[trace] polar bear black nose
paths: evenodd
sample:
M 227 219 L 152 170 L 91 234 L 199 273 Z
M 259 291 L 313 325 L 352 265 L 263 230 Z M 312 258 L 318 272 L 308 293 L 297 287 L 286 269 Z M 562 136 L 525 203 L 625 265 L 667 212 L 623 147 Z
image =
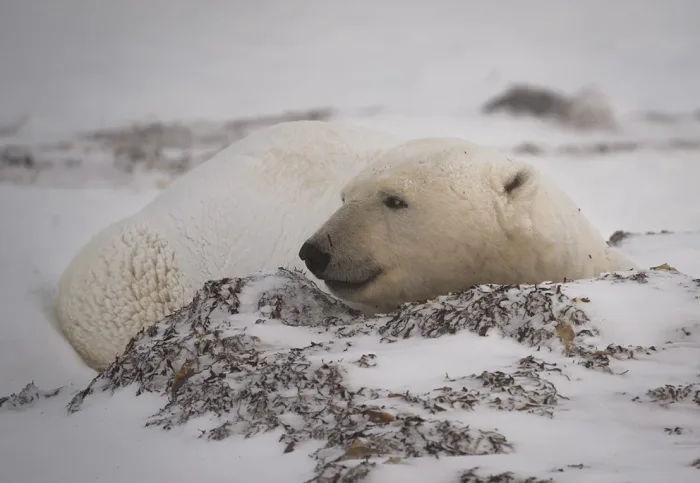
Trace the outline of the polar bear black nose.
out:
M 305 242 L 302 246 L 299 252 L 299 258 L 304 261 L 307 267 L 314 275 L 318 275 L 324 271 L 330 262 L 330 255 L 319 248 L 315 243 Z

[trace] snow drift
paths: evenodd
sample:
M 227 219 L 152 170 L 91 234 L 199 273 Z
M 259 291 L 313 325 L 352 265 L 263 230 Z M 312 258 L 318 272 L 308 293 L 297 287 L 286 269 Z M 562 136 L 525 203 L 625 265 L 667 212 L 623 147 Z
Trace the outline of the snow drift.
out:
M 86 387 L 69 393 L 67 388 L 45 391 L 31 384 L 19 393 L 0 400 L 0 411 L 27 411 L 59 401 L 67 404 L 68 420 L 91 407 L 114 413 L 150 394 L 151 414 L 130 418 L 128 424 L 163 429 L 194 428 L 200 439 L 219 442 L 244 436 L 246 443 L 271 432 L 278 436 L 280 465 L 287 454 L 302 451 L 311 457 L 303 472 L 288 481 L 339 482 L 412 480 L 402 473 L 412 467 L 414 481 L 614 481 L 611 476 L 621 474 L 633 481 L 695 481 L 700 453 L 700 365 L 694 356 L 700 347 L 700 282 L 663 265 L 650 270 L 605 274 L 596 279 L 559 284 L 508 286 L 485 285 L 420 303 L 403 304 L 396 312 L 367 318 L 327 295 L 301 273 L 287 270 L 206 282 L 189 305 L 136 335 L 123 353 Z M 657 456 L 649 461 L 637 458 L 642 449 Z M 440 458 L 441 468 L 436 474 L 428 459 Z M 650 418 L 650 408 L 665 407 L 664 413 Z M 123 397 L 117 407 L 109 403 L 117 394 Z M 178 431 L 179 439 L 194 433 Z

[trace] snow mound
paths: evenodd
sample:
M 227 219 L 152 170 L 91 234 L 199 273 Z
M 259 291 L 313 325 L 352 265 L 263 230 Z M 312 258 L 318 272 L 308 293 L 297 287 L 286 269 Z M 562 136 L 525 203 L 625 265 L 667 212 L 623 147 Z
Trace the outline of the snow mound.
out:
M 554 470 L 540 447 L 552 431 L 544 421 L 562 420 L 558 437 L 571 439 L 572 413 L 584 421 L 636 428 L 613 436 L 614 443 L 643 441 L 655 449 L 681 444 L 690 452 L 673 481 L 685 481 L 700 453 L 700 367 L 697 356 L 700 345 L 700 282 L 665 266 L 656 269 L 605 274 L 597 279 L 566 283 L 511 286 L 484 285 L 420 303 L 403 304 L 396 312 L 367 318 L 323 292 L 301 273 L 286 270 L 207 282 L 188 306 L 135 336 L 123 354 L 86 387 L 73 395 L 67 407 L 69 415 L 106 403 L 104 398 L 131 387 L 137 396 L 148 393 L 160 399 L 157 410 L 138 423 L 166 430 L 196 424 L 200 439 L 220 441 L 236 435 L 251 438 L 274 431 L 279 432 L 280 455 L 305 449 L 307 441 L 321 442 L 310 453 L 314 465 L 309 482 L 395 481 L 387 468 L 421 464 L 428 457 L 458 461 L 448 482 L 555 482 L 549 473 L 575 469 L 584 481 L 609 472 L 631 471 L 629 465 L 640 449 L 620 450 L 609 462 L 590 454 L 601 442 L 580 440 L 576 456 L 586 463 L 556 460 L 560 468 Z M 648 303 L 673 303 L 681 307 L 666 318 L 640 319 L 638 312 L 609 311 L 613 300 L 628 308 L 631 299 Z M 658 418 L 658 426 L 672 419 L 676 424 L 648 435 L 648 420 L 642 429 L 635 427 L 651 405 L 663 405 L 671 416 Z M 394 369 L 419 357 L 429 360 L 432 372 L 429 376 L 407 366 L 403 375 Z M 469 458 L 500 457 L 490 466 L 469 464 Z M 678 455 L 661 464 L 660 455 L 651 464 L 668 472 Z M 443 366 L 460 376 L 435 376 Z M 527 456 L 530 466 L 516 463 L 518 452 Z M 38 396 L 38 389 L 28 386 L 25 391 Z M 534 467 L 536 476 L 520 476 Z M 661 440 L 672 435 L 683 443 Z

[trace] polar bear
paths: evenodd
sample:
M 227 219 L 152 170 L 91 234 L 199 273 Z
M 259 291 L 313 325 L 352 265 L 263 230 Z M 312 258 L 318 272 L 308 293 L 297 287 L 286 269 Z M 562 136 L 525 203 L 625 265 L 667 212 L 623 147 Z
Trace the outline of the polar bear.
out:
M 284 266 L 295 268 L 303 266 L 297 257 L 298 248 L 312 229 L 320 224 L 341 204 L 338 194 L 345 183 L 364 168 L 378 151 L 398 142 L 389 134 L 357 126 L 317 121 L 294 121 L 259 130 L 229 147 L 177 180 L 141 211 L 104 229 L 82 248 L 60 278 L 56 310 L 59 326 L 68 340 L 89 366 L 99 371 L 115 359 L 138 331 L 186 305 L 204 282 L 211 279 L 240 276 Z
M 594 277 L 604 272 L 632 269 L 637 266 L 609 246 L 567 195 L 530 164 L 514 161 L 496 151 L 456 138 L 425 138 L 404 142 L 386 151 L 345 186 L 341 194 L 343 204 L 301 247 L 299 255 L 313 275 L 322 280 L 332 294 L 367 313 L 390 312 L 403 302 L 424 300 L 480 284 L 518 284 Z

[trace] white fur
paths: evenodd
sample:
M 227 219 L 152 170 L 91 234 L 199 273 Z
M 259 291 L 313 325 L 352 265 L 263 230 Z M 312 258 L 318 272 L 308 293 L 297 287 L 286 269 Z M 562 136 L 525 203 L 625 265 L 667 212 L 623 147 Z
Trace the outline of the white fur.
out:
M 296 255 L 304 239 L 340 205 L 338 194 L 345 183 L 366 166 L 376 150 L 396 143 L 389 135 L 367 129 L 314 121 L 283 123 L 258 131 L 228 148 L 179 179 L 140 212 L 103 230 L 81 250 L 62 276 L 59 287 L 57 313 L 63 333 L 90 366 L 97 369 L 103 368 L 122 352 L 129 340 L 139 331 L 187 304 L 205 281 L 225 277 L 245 276 L 257 271 L 271 270 L 281 266 L 296 267 L 302 264 Z
M 307 242 L 331 257 L 328 266 L 313 273 L 325 281 L 332 293 L 367 312 L 390 311 L 403 302 L 421 300 L 483 283 L 504 284 L 534 283 L 589 278 L 604 272 L 635 268 L 634 264 L 610 248 L 569 197 L 530 164 L 512 161 L 500 153 L 460 139 L 430 138 L 406 142 L 386 151 L 378 160 L 343 189 L 344 204 Z M 383 204 L 392 195 L 406 202 L 405 208 L 393 209 Z M 520 182 L 509 192 L 504 188 L 515 180 Z

